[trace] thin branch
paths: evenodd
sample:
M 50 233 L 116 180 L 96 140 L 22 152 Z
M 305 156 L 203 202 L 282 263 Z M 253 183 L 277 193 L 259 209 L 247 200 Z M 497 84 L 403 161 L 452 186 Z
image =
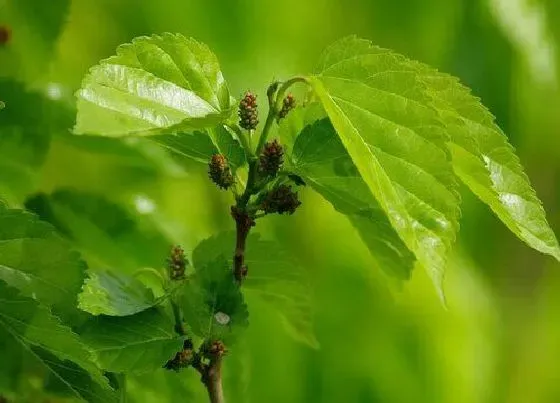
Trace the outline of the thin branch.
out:
M 254 219 L 243 209 L 234 206 L 231 210 L 232 216 L 236 223 L 236 242 L 233 260 L 233 271 L 234 277 L 238 284 L 240 285 L 247 274 L 247 267 L 245 264 L 245 257 L 246 241 L 251 228 L 255 225 Z

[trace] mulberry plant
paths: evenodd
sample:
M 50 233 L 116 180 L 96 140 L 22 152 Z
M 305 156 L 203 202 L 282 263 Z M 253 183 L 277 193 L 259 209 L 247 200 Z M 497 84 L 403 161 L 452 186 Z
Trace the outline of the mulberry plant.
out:
M 233 230 L 218 231 L 197 245 L 166 245 L 158 259 L 161 267 L 142 267 L 122 258 L 123 270 L 85 269 L 81 261 L 32 214 L 0 205 L 0 220 L 11 220 L 1 239 L 21 240 L 23 228 L 57 252 L 56 267 L 71 267 L 87 276 L 84 282 L 79 274 L 67 285 L 57 284 L 61 279 L 47 277 L 56 285 L 39 293 L 32 289 L 36 275 L 2 274 L 16 259 L 0 257 L 0 291 L 4 299 L 38 310 L 32 315 L 15 315 L 0 305 L 0 323 L 72 388 L 75 397 L 91 402 L 124 402 L 128 375 L 159 373 L 180 376 L 195 372 L 212 403 L 224 403 L 227 398 L 222 383 L 227 361 L 235 352 L 249 323 L 249 310 L 245 300 L 246 290 L 263 291 L 255 294 L 278 311 L 289 335 L 313 348 L 320 347 L 313 332 L 309 282 L 296 258 L 283 250 L 281 241 L 264 240 L 257 232 L 271 215 L 291 223 L 305 219 L 306 195 L 315 192 L 351 222 L 376 264 L 374 269 L 405 282 L 415 269 L 425 270 L 444 304 L 444 272 L 459 229 L 461 183 L 489 207 L 512 232 L 529 246 L 560 261 L 560 249 L 542 206 L 507 138 L 486 108 L 458 79 L 354 36 L 341 39 L 325 50 L 314 72 L 275 81 L 254 92 L 231 93 L 214 54 L 205 45 L 177 34 L 141 36 L 119 47 L 114 55 L 91 68 L 77 93 L 77 114 L 73 134 L 117 138 L 142 137 L 145 143 L 201 166 L 210 192 L 228 198 L 228 206 L 222 206 Z M 28 198 L 26 207 L 57 226 L 64 235 L 87 246 L 89 237 L 75 235 L 73 221 L 62 222 L 58 213 L 63 209 L 90 214 L 94 223 L 113 229 L 113 220 L 127 212 L 107 207 L 101 215 L 89 198 L 62 191 Z M 32 325 L 37 319 L 45 329 L 59 329 L 57 341 L 37 332 L 21 333 L 21 323 Z M 156 208 L 140 197 L 135 201 L 147 212 Z M 266 101 L 256 103 L 261 90 Z M 270 289 L 276 298 L 265 298 Z M 139 245 L 135 253 L 145 253 Z

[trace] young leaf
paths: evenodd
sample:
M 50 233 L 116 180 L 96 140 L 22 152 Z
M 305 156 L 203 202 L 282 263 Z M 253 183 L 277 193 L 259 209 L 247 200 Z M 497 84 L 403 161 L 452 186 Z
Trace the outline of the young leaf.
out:
M 166 315 L 154 308 L 134 315 L 123 317 L 97 317 L 87 323 L 81 335 L 84 340 L 93 350 L 100 367 L 111 372 L 138 373 L 153 371 L 160 368 L 182 348 L 183 340 L 173 331 L 173 324 Z
M 180 163 L 185 159 L 193 160 L 207 165 L 212 156 L 217 153 L 224 155 L 227 159 L 233 172 L 238 168 L 246 163 L 246 159 L 245 152 L 232 132 L 227 126 L 219 126 L 205 131 L 207 132 L 183 132 L 176 135 L 163 135 L 150 138 L 171 152 Z
M 456 182 L 446 147 L 447 134 L 436 111 L 430 105 L 431 101 L 414 72 L 395 71 L 402 63 L 402 58 L 382 49 L 365 54 L 362 46 L 353 46 L 345 41 L 344 46 L 336 44 L 325 52 L 319 74 L 308 78 L 348 153 L 362 178 L 397 232 L 403 241 L 429 273 L 441 297 L 443 298 L 442 284 L 447 255 L 454 241 L 458 229 L 459 201 Z
M 213 340 L 220 340 L 227 344 L 231 344 L 248 325 L 248 312 L 240 289 L 234 281 L 230 263 L 221 255 L 216 258 L 206 261 L 204 265 L 198 266 L 196 273 L 187 283 L 183 291 L 183 300 L 182 305 L 186 321 L 196 335 L 203 338 Z
M 117 401 L 115 394 L 104 377 L 91 360 L 91 353 L 72 330 L 64 325 L 44 307 L 39 305 L 35 300 L 21 296 L 17 290 L 0 281 L 0 327 L 7 331 L 14 340 L 34 356 L 57 378 L 64 383 L 76 398 L 93 403 L 105 403 Z
M 89 277 L 85 282 L 82 292 L 78 296 L 79 308 L 93 315 L 125 316 L 134 314 L 148 309 L 154 306 L 158 301 L 154 296 L 153 292 L 140 281 L 133 277 L 122 274 L 110 272 L 90 272 Z
M 204 45 L 180 35 L 166 33 L 160 36 L 140 37 L 119 47 L 116 55 L 102 61 L 91 69 L 77 94 L 77 121 L 74 130 L 76 134 L 93 134 L 117 137 L 128 135 L 143 135 L 171 133 L 182 127 L 213 127 L 226 120 L 231 113 L 231 99 L 215 55 Z
M 331 203 L 336 210 L 347 216 L 358 232 L 380 268 L 389 274 L 402 279 L 409 279 L 416 259 L 397 234 L 388 219 L 386 214 L 372 195 L 359 173 L 327 117 L 304 127 L 296 138 L 291 156 L 291 169 L 303 178 L 305 182 Z
M 121 272 L 125 272 L 131 274 L 138 269 L 148 267 L 161 267 L 173 243 L 164 237 L 149 217 L 133 213 L 125 208 L 98 195 L 66 189 L 60 189 L 49 195 L 39 194 L 28 200 L 26 206 L 54 225 L 80 248 L 87 260 L 90 268 L 97 269 L 117 268 Z
M 271 241 L 262 240 L 259 234 L 251 234 L 247 240 L 246 257 L 245 261 L 249 269 L 249 274 L 243 283 L 244 291 L 254 294 L 273 307 L 278 312 L 289 334 L 295 339 L 314 347 L 319 347 L 313 331 L 309 281 L 303 268 L 286 252 L 280 248 L 278 244 Z M 203 267 L 218 256 L 231 256 L 231 248 L 235 243 L 235 234 L 231 232 L 224 232 L 200 242 L 193 252 L 193 266 L 198 267 Z M 231 276 L 232 258 L 228 262 L 228 275 Z
M 487 204 L 512 232 L 534 249 L 551 255 L 560 261 L 560 250 L 556 237 L 547 222 L 544 210 L 506 136 L 496 124 L 492 115 L 470 91 L 455 78 L 438 72 L 426 65 L 408 60 L 401 56 L 373 46 L 370 42 L 353 37 L 348 37 L 332 45 L 322 58 L 321 69 L 326 71 L 321 74 L 331 75 L 344 70 L 349 71 L 356 67 L 354 74 L 364 79 L 372 73 L 388 81 L 393 77 L 414 77 L 416 84 L 423 92 L 430 106 L 437 110 L 439 119 L 444 123 L 448 137 L 447 146 L 451 152 L 453 168 L 456 174 L 481 200 Z M 391 72 L 372 71 L 371 65 L 385 63 L 391 63 Z
M 34 215 L 21 210 L 7 208 L 0 203 L 0 280 L 4 281 L 9 285 L 18 289 L 23 295 L 37 299 L 43 304 L 54 309 L 58 313 L 64 316 L 76 314 L 76 298 L 84 278 L 85 265 L 80 259 L 78 254 L 72 251 L 67 243 L 56 234 L 52 226 L 47 223 L 41 221 Z

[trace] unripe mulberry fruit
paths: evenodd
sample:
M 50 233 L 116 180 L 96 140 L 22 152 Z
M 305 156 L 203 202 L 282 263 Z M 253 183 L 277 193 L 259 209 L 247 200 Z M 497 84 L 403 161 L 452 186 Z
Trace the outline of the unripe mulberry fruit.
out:
M 181 280 L 185 278 L 185 272 L 188 262 L 185 256 L 184 251 L 180 246 L 174 246 L 171 251 L 171 254 L 168 260 L 169 277 L 175 281 Z
M 233 185 L 234 179 L 229 166 L 227 160 L 222 154 L 218 154 L 213 155 L 209 164 L 209 176 L 214 183 L 219 187 L 226 190 Z
M 279 112 L 278 115 L 278 120 L 285 118 L 291 110 L 295 108 L 296 104 L 296 100 L 292 94 L 289 94 L 284 98 L 282 108 Z
M 281 185 L 267 193 L 261 205 L 263 211 L 268 214 L 276 213 L 281 214 L 287 213 L 288 214 L 293 214 L 297 208 L 302 204 L 299 200 L 297 192 L 292 191 L 292 187 L 288 185 Z
M 283 163 L 284 150 L 281 144 L 275 139 L 271 142 L 267 142 L 264 147 L 263 151 L 259 158 L 259 171 L 264 174 L 272 176 L 276 175 L 278 171 Z
M 241 101 L 240 101 L 238 114 L 239 116 L 239 124 L 243 129 L 250 130 L 255 130 L 259 122 L 258 119 L 258 111 L 256 99 L 256 95 L 252 94 L 251 92 L 247 92 Z

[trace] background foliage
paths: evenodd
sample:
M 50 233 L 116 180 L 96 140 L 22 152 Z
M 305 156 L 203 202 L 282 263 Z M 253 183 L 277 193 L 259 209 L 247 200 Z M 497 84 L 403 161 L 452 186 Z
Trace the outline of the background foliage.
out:
M 232 94 L 237 97 L 247 89 L 258 91 L 263 105 L 265 86 L 273 79 L 311 71 L 323 48 L 343 35 L 356 34 L 460 77 L 490 108 L 512 141 L 545 207 L 552 228 L 560 229 L 560 8 L 555 0 L 463 0 L 287 1 L 217 0 L 184 2 L 176 0 L 146 1 L 73 0 L 45 2 L 30 0 L 0 0 L 0 24 L 10 25 L 14 38 L 0 50 L 0 98 L 16 99 L 21 108 L 4 110 L 0 124 L 0 194 L 12 207 L 26 205 L 54 224 L 84 256 L 95 271 L 117 266 L 126 273 L 139 266 L 157 267 L 172 242 L 180 242 L 190 253 L 201 240 L 233 227 L 228 212 L 229 197 L 208 184 L 205 164 L 175 160 L 146 140 L 117 143 L 102 138 L 72 137 L 67 130 L 74 124 L 74 93 L 90 65 L 114 53 L 115 46 L 139 35 L 170 31 L 192 36 L 207 44 L 218 56 Z M 265 239 L 276 239 L 287 253 L 302 263 L 311 280 L 310 298 L 315 309 L 314 322 L 318 351 L 295 341 L 285 333 L 280 316 L 248 292 L 251 325 L 243 342 L 227 359 L 225 386 L 231 401 L 302 402 L 554 402 L 560 400 L 559 374 L 560 328 L 558 321 L 560 264 L 520 243 L 483 205 L 463 190 L 462 215 L 460 235 L 445 283 L 449 309 L 443 310 L 427 276 L 418 269 L 405 289 L 390 293 L 383 275 L 372 270 L 373 260 L 348 221 L 313 193 L 303 191 L 303 207 L 289 219 L 268 218 L 258 224 Z M 156 373 L 130 380 L 130 399 L 139 402 L 173 401 L 173 396 L 189 396 L 200 402 L 204 393 L 194 373 L 170 374 Z M 22 381 L 32 403 L 40 381 L 32 377 Z M 5 355 L 7 362 L 26 362 Z M 80 264 L 68 256 L 64 264 Z M 48 102 L 35 94 L 47 94 Z

